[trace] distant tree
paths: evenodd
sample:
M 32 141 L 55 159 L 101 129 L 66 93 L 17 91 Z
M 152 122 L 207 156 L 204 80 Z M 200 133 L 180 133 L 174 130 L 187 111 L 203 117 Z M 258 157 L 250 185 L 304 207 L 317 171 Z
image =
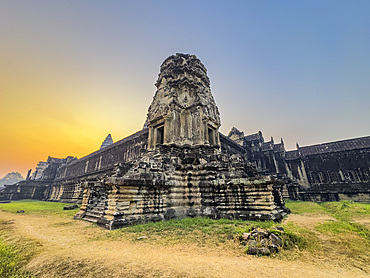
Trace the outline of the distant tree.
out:
M 0 187 L 3 187 L 5 185 L 10 185 L 18 182 L 24 180 L 24 179 L 20 173 L 16 172 L 12 172 L 7 174 L 1 179 L 0 180 Z

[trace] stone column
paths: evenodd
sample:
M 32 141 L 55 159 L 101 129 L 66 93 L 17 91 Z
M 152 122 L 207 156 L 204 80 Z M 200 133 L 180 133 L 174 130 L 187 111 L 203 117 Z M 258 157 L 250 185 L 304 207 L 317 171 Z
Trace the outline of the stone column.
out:
M 154 148 L 153 139 L 153 127 L 151 127 L 149 128 L 148 143 L 148 149 L 152 149 Z
M 172 113 L 170 113 L 166 115 L 164 123 L 164 137 L 163 142 L 164 144 L 168 144 L 171 143 L 172 140 L 170 132 L 171 124 L 171 119 Z

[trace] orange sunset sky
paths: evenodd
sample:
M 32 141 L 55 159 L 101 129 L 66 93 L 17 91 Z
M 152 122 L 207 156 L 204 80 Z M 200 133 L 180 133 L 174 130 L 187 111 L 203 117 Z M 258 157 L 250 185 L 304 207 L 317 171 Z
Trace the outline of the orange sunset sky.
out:
M 278 142 L 282 137 L 288 150 L 294 149 L 297 141 L 301 146 L 370 135 L 370 50 L 370 1 L 286 1 L 284 5 L 271 1 L 16 1 L 0 1 L 0 179 L 9 172 L 18 171 L 25 177 L 28 169 L 34 169 L 39 161 L 45 161 L 50 156 L 61 158 L 71 155 L 80 158 L 98 149 L 108 133 L 117 141 L 141 129 L 145 120 L 148 107 L 155 92 L 155 83 L 161 63 L 169 56 L 178 52 L 194 54 L 202 61 L 208 70 L 212 91 L 221 114 L 221 131 L 226 135 L 234 125 L 248 135 L 262 130 L 266 141 L 272 136 Z

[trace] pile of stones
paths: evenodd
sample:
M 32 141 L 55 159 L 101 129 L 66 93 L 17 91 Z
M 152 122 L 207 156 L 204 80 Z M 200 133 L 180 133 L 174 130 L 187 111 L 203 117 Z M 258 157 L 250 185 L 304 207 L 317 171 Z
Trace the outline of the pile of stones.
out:
M 260 228 L 254 228 L 251 232 L 242 234 L 242 243 L 247 245 L 245 246 L 247 254 L 252 255 L 263 255 L 267 256 L 273 253 L 278 253 L 280 248 L 283 246 L 283 240 L 276 233 L 284 233 L 284 227 L 278 226 L 271 229 L 277 231 L 275 233 L 269 230 L 265 230 Z

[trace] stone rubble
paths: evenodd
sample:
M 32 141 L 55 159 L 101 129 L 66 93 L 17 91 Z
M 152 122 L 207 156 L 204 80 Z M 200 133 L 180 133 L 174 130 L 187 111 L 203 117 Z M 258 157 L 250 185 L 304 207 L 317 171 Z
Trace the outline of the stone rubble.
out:
M 242 233 L 242 239 L 241 243 L 245 246 L 247 254 L 252 255 L 262 255 L 266 256 L 274 253 L 278 253 L 283 246 L 283 241 L 277 234 L 269 230 L 265 230 L 256 228 L 249 233 Z M 280 225 L 271 229 L 275 230 L 281 233 L 284 233 L 284 229 Z

